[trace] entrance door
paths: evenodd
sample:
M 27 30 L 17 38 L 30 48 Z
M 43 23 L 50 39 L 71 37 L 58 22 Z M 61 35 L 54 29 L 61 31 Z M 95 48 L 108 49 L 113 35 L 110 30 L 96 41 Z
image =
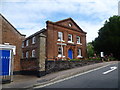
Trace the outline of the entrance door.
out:
M 73 59 L 73 52 L 70 48 L 68 51 L 68 57 L 71 59 Z
M 11 64 L 10 51 L 11 50 L 0 50 L 0 67 L 2 67 L 2 70 L 1 68 L 2 73 L 0 73 L 2 76 L 6 75 L 10 75 Z

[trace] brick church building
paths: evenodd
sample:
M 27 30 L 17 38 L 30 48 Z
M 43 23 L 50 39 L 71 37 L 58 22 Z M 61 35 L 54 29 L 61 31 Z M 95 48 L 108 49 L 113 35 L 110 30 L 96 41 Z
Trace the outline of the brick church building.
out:
M 86 56 L 87 51 L 86 48 L 86 32 L 85 32 L 76 24 L 72 18 L 69 18 L 67 19 L 55 22 L 47 21 L 46 24 L 46 29 L 43 29 L 31 35 L 24 40 L 22 46 L 23 53 L 22 54 L 21 64 L 22 72 L 24 73 L 31 74 L 31 71 L 35 73 L 34 71 L 37 71 L 37 73 L 41 72 L 40 73 L 45 71 L 45 61 L 65 60 L 74 59 L 84 59 Z
M 71 59 L 81 59 L 86 57 L 86 32 L 85 32 L 74 22 L 72 18 L 70 18 L 56 22 L 47 21 L 46 24 L 47 24 L 46 29 L 43 29 L 30 36 L 24 40 L 22 47 L 23 47 L 23 51 L 22 58 L 24 59 L 37 58 L 39 56 L 38 53 L 38 47 L 40 43 L 45 43 L 45 48 L 46 48 L 45 52 L 45 56 L 47 60 L 56 60 L 60 59 L 64 60 Z M 41 33 L 45 35 L 46 37 L 46 42 L 38 42 L 40 41 L 39 38 Z
M 46 50 L 47 50 L 46 54 L 47 56 L 47 60 L 53 60 L 61 58 L 63 59 L 61 60 L 72 59 L 85 58 L 86 56 L 86 32 L 85 32 L 76 24 L 72 18 L 70 18 L 56 22 L 47 21 L 46 24 L 47 22 L 47 28 L 46 33 L 47 39 L 47 43 L 46 47 L 47 46 Z

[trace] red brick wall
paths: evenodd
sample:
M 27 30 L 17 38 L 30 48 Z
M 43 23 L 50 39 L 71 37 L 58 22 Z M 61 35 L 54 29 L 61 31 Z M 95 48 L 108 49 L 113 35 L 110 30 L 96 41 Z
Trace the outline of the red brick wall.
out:
M 67 58 L 68 56 L 68 50 L 71 48 L 73 51 L 74 55 L 73 55 L 75 59 L 77 56 L 77 49 L 80 48 L 81 48 L 82 52 L 82 55 L 85 59 L 86 55 L 86 33 L 83 33 L 80 28 L 79 30 L 78 27 L 74 24 L 75 23 L 70 21 L 69 19 L 68 21 L 64 22 L 60 22 L 59 25 L 55 23 L 49 22 L 48 20 L 47 25 L 47 56 L 48 60 L 54 60 L 55 58 L 56 56 L 57 58 L 58 52 L 58 47 L 57 43 L 61 43 L 58 41 L 57 42 L 58 36 L 58 31 L 63 32 L 63 39 L 67 45 L 65 46 L 64 47 L 64 54 Z M 73 35 L 73 39 L 74 45 L 70 44 L 68 44 L 68 34 L 72 34 Z M 82 45 L 80 45 L 76 44 L 76 36 L 80 36 L 81 38 Z M 70 27 L 72 28 L 68 27 L 68 23 L 72 22 L 71 23 L 72 23 L 72 27 Z
M 22 59 L 21 61 L 21 65 L 22 71 L 26 71 L 24 70 L 30 71 L 34 71 L 38 70 L 38 63 L 36 59 L 35 58 L 33 59 Z
M 20 63 L 20 59 L 22 54 L 22 52 L 21 48 L 22 42 L 25 38 L 25 36 L 21 34 L 8 22 L 5 18 L 1 17 L 2 21 L 2 29 L 0 29 L 0 30 L 2 33 L 2 43 L 0 44 L 9 43 L 11 45 L 15 45 L 16 47 L 16 55 L 14 57 L 14 71 L 20 71 L 21 69 Z

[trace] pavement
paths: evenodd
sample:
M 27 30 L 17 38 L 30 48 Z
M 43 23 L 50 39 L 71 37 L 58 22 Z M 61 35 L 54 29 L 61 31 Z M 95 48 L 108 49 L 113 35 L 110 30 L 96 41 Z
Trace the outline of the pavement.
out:
M 44 89 L 42 88 L 58 88 L 56 89 L 61 88 L 79 88 L 83 90 L 83 89 L 87 88 L 91 89 L 89 88 L 107 88 L 104 90 L 107 90 L 109 88 L 116 88 L 118 90 L 117 88 L 119 88 L 120 90 L 119 81 L 120 81 L 118 75 L 119 77 L 118 73 L 120 73 L 118 69 L 118 64 L 112 64 L 98 68 L 90 70 L 86 72 L 77 74 L 67 78 L 61 79 L 57 81 L 43 85 L 32 88 L 35 90 L 39 90 L 40 88 Z M 107 73 L 105 74 L 102 73 Z
M 57 81 L 58 80 L 63 79 L 67 77 L 69 77 L 75 75 L 79 73 L 81 73 L 94 69 L 104 66 L 110 65 L 111 64 L 115 64 L 119 62 L 117 61 L 109 61 L 111 62 L 106 62 L 98 63 L 94 64 L 81 67 L 74 68 L 70 69 L 57 72 L 51 73 L 39 78 L 35 76 L 29 75 L 14 75 L 13 82 L 7 84 L 3 84 L 2 86 L 3 90 L 5 88 L 22 88 L 33 89 L 31 88 L 35 87 L 47 84 L 53 82 Z

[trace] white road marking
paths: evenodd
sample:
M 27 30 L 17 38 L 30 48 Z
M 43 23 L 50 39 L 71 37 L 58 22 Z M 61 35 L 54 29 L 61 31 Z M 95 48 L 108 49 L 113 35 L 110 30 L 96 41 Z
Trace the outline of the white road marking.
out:
M 90 72 L 95 71 L 101 69 L 110 65 L 109 63 L 108 65 L 107 65 L 94 69 L 81 73 L 77 74 L 73 76 L 71 76 L 67 78 L 66 78 L 56 81 L 43 85 L 39 86 L 35 86 L 34 88 L 40 88 L 52 85 L 63 81 L 68 80 L 81 75 L 86 74 Z
M 106 74 L 111 72 L 117 69 L 117 68 L 118 67 L 114 66 L 109 68 L 111 69 L 105 72 L 102 73 L 105 74 Z

